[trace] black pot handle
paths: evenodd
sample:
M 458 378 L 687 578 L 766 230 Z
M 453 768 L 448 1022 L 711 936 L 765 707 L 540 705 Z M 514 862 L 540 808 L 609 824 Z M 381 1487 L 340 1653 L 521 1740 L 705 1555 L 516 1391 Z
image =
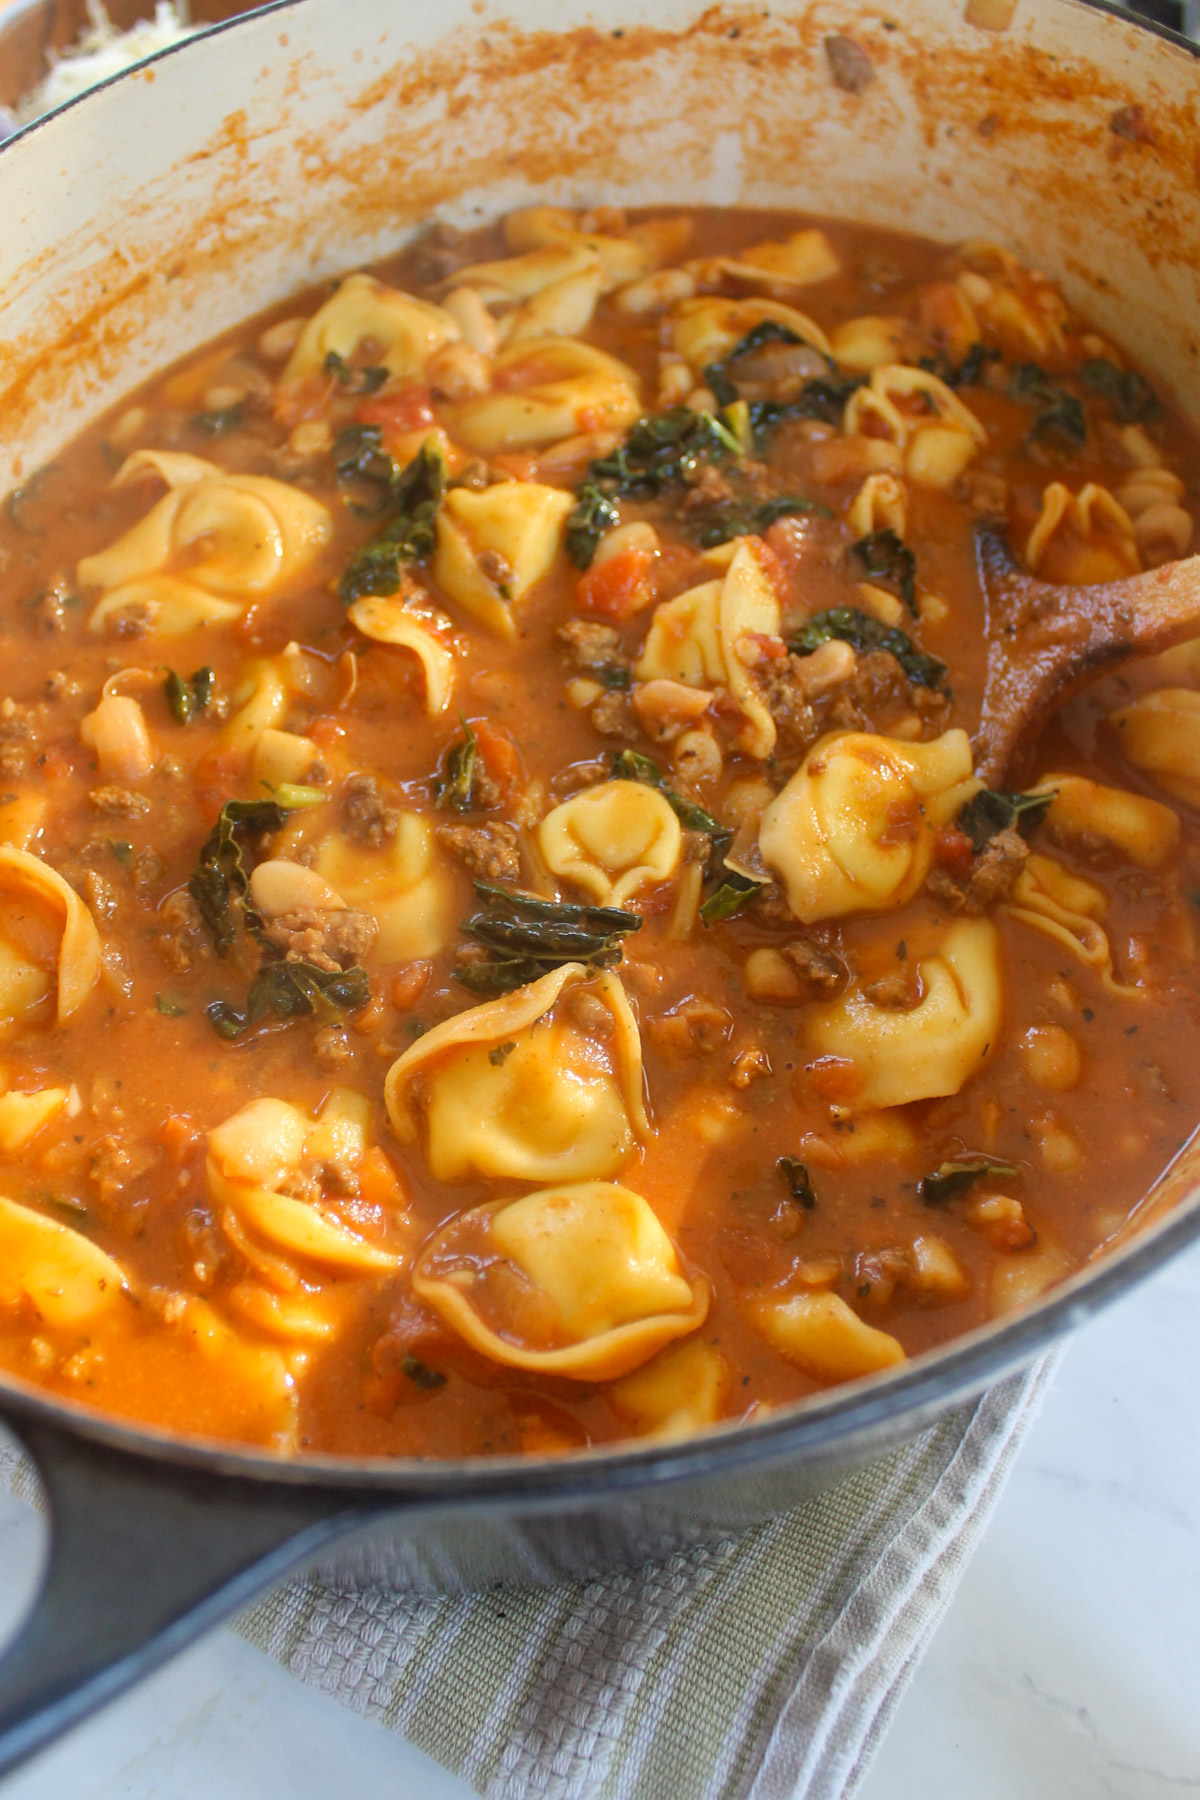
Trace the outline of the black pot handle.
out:
M 343 1492 L 217 1476 L 113 1449 L 36 1420 L 15 1427 L 38 1467 L 50 1506 L 50 1545 L 43 1583 L 31 1612 L 0 1660 L 0 1774 L 10 1770 L 313 1556 L 332 1539 L 364 1523 L 381 1505 Z

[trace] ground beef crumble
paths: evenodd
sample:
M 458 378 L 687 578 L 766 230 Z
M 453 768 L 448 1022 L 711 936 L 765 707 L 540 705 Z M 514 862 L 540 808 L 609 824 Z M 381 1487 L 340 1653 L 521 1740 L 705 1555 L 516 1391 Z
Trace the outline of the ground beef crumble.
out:
M 494 821 L 483 825 L 447 824 L 439 826 L 436 833 L 439 844 L 477 879 L 506 882 L 518 880 L 522 871 L 518 833 L 515 827 L 502 821 Z
M 926 889 L 952 913 L 981 914 L 998 901 L 1008 896 L 1030 852 L 1024 838 L 1012 827 L 992 837 L 976 858 L 965 882 L 957 882 L 944 869 L 934 869 L 927 878 Z

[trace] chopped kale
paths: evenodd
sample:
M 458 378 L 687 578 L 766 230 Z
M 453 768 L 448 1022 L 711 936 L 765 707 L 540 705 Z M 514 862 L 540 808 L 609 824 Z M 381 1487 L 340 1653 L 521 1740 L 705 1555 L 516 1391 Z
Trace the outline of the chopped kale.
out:
M 865 576 L 873 582 L 890 584 L 914 617 L 918 616 L 915 587 L 916 557 L 892 528 L 886 528 L 871 533 L 851 545 L 848 554 L 861 568 Z
M 358 551 L 342 577 L 339 588 L 340 597 L 347 606 L 365 595 L 391 595 L 399 589 L 401 564 L 427 557 L 434 547 L 434 518 L 446 487 L 446 462 L 433 441 L 427 440 L 412 460 L 392 484 L 389 502 L 390 518 L 381 531 Z
M 246 415 L 244 404 L 239 402 L 227 408 L 205 411 L 193 416 L 190 421 L 192 427 L 208 435 L 215 436 L 226 435 L 241 428 L 244 424 Z
M 828 516 L 827 509 L 801 495 L 783 495 L 760 502 L 721 501 L 695 511 L 682 522 L 700 548 L 711 548 L 743 535 L 761 534 L 780 517 L 817 511 Z
M 943 1163 L 936 1171 L 923 1177 L 919 1184 L 919 1196 L 928 1206 L 942 1205 L 966 1191 L 980 1179 L 987 1176 L 1008 1180 L 1018 1178 L 1020 1171 L 1014 1164 L 984 1154 L 972 1155 Z
M 515 1041 L 509 1041 L 494 1047 L 488 1053 L 489 1064 L 499 1067 L 503 1065 L 507 1058 L 517 1047 Z
M 219 956 L 226 955 L 237 937 L 237 914 L 248 887 L 248 877 L 241 858 L 244 838 L 261 836 L 281 829 L 288 812 L 274 801 L 230 801 L 222 806 L 216 825 L 200 851 L 197 865 L 188 883 L 189 891 L 210 930 Z
M 748 419 L 754 445 L 760 451 L 765 449 L 775 428 L 789 419 L 817 419 L 832 424 L 840 424 L 847 400 L 867 380 L 865 376 L 841 376 L 832 374 L 815 377 L 806 382 L 794 399 L 786 401 L 766 399 L 748 403 Z
M 159 992 L 156 996 L 156 1010 L 162 1015 L 170 1017 L 182 1017 L 186 1015 L 187 1009 L 182 1003 L 170 996 Z
M 478 760 L 477 737 L 464 715 L 462 719 L 462 735 L 446 750 L 438 773 L 433 780 L 433 799 L 437 809 L 466 812 L 475 808 L 474 789 Z
M 1161 409 L 1155 390 L 1137 370 L 1123 370 L 1107 358 L 1093 358 L 1082 363 L 1079 370 L 1080 377 L 1092 391 L 1109 401 L 1119 422 L 1123 424 L 1146 422 L 1157 417 Z
M 981 340 L 975 342 L 959 364 L 955 364 L 942 349 L 934 355 L 921 357 L 919 365 L 922 369 L 936 376 L 952 389 L 979 385 L 985 364 L 989 361 L 999 359 L 1000 353 L 997 349 L 985 345 Z
M 704 463 L 716 461 L 727 455 L 740 456 L 742 446 L 723 423 L 711 414 L 680 406 L 662 413 L 644 416 L 631 427 L 622 446 L 590 463 L 589 478 L 604 494 L 620 496 L 654 496 L 670 487 L 684 485 Z
M 765 884 L 730 870 L 723 881 L 699 906 L 699 917 L 706 926 L 729 918 L 761 891 Z
M 668 785 L 661 771 L 651 758 L 632 750 L 624 749 L 614 754 L 612 773 L 614 778 L 639 782 L 658 789 L 665 797 L 685 829 L 706 834 L 727 844 L 731 839 L 731 832 L 703 808 L 679 794 Z
M 592 669 L 588 672 L 608 690 L 629 690 L 633 684 L 632 672 L 627 666 L 616 664 L 603 664 Z
M 383 366 L 352 366 L 336 351 L 330 350 L 325 357 L 324 372 L 335 376 L 339 385 L 354 393 L 367 395 L 377 392 L 389 379 L 389 370 Z
M 581 570 L 589 569 L 601 538 L 620 521 L 618 509 L 592 480 L 587 480 L 576 489 L 576 505 L 567 519 L 565 529 L 565 545 L 571 561 Z
M 1008 397 L 1025 404 L 1037 404 L 1040 408 L 1031 427 L 1030 436 L 1039 441 L 1055 432 L 1072 447 L 1083 446 L 1087 437 L 1086 420 L 1080 400 L 1060 386 L 1052 383 L 1044 370 L 1033 362 L 1012 364 Z
M 164 683 L 164 691 L 172 713 L 179 723 L 186 726 L 207 709 L 212 699 L 215 686 L 215 673 L 211 667 L 206 666 L 183 678 L 173 670 L 168 670 Z
M 956 819 L 957 828 L 970 837 L 975 854 L 979 855 L 993 837 L 1014 826 L 1025 836 L 1040 823 L 1054 796 L 1054 791 L 1033 794 L 1000 792 L 983 788 L 960 809 Z
M 383 448 L 383 432 L 378 425 L 350 425 L 340 431 L 334 442 L 333 457 L 335 476 L 340 485 L 360 488 L 368 487 L 374 489 L 375 497 L 370 507 L 352 503 L 353 510 L 378 514 L 389 509 L 401 479 L 401 472 L 396 462 Z
M 888 652 L 896 659 L 907 678 L 917 685 L 946 691 L 947 666 L 939 660 L 919 650 L 908 636 L 897 628 L 889 628 L 871 615 L 851 607 L 837 607 L 813 615 L 788 641 L 789 651 L 800 656 L 809 654 L 831 638 L 841 639 L 857 650 L 879 650 Z
M 436 1390 L 445 1386 L 448 1380 L 446 1375 L 428 1366 L 410 1352 L 405 1352 L 401 1362 L 401 1367 L 403 1374 L 418 1387 L 425 1390 Z
M 567 962 L 582 962 L 598 968 L 610 967 L 622 961 L 622 937 L 641 928 L 641 916 L 621 909 L 583 906 L 545 900 L 478 880 L 473 886 L 484 908 L 461 923 L 464 933 L 487 952 L 487 961 L 462 961 L 455 971 L 458 980 L 475 992 L 499 994 L 523 986 Z
M 787 1184 L 790 1197 L 806 1209 L 811 1211 L 816 1205 L 816 1197 L 806 1165 L 794 1157 L 784 1156 L 777 1159 L 776 1166 Z
M 271 1014 L 283 1021 L 312 1014 L 325 1023 L 360 1010 L 371 999 L 367 972 L 357 965 L 345 970 L 325 970 L 303 960 L 270 962 L 258 974 L 249 988 L 245 1010 L 241 1011 L 224 1001 L 213 1001 L 205 1010 L 209 1021 L 221 1037 L 231 1041 Z

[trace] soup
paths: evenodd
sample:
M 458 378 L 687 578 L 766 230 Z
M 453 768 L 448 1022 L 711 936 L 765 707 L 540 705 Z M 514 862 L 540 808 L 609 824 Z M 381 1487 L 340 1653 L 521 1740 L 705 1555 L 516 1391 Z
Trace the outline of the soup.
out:
M 0 1363 L 15 1376 L 140 1422 L 290 1451 L 429 1456 L 556 1452 L 628 1437 L 683 1435 L 881 1372 L 1037 1297 L 1121 1232 L 1200 1114 L 1196 1056 L 1200 649 L 1190 645 L 1098 683 L 1061 713 L 1006 793 L 984 788 L 971 763 L 987 649 L 976 545 L 989 532 L 1050 583 L 1099 583 L 1185 554 L 1191 542 L 1198 452 L 1190 429 L 1120 349 L 1071 314 L 1050 281 L 986 242 L 953 247 L 778 213 L 534 209 L 470 237 L 438 227 L 395 259 L 252 322 L 150 384 L 11 496 L 0 533 L 7 669 L 0 711 Z

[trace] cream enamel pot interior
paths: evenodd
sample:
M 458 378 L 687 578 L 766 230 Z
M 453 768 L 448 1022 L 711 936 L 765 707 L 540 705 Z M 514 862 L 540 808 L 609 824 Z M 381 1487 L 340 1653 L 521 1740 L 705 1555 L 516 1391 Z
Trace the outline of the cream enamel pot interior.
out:
M 18 135 L 0 150 L 0 409 L 0 493 L 19 483 L 100 410 L 185 350 L 308 283 L 391 250 L 431 215 L 467 224 L 528 200 L 795 205 L 951 239 L 986 234 L 1043 268 L 1200 416 L 1200 187 L 1200 68 L 1189 46 L 1082 0 L 1018 0 L 1008 29 L 987 32 L 964 19 L 963 0 L 907 0 L 888 27 L 864 0 L 697 9 L 687 0 L 662 0 L 650 26 L 635 0 L 611 0 L 593 19 L 582 0 L 525 0 L 510 17 L 458 0 L 431 9 L 395 0 L 287 0 L 186 44 Z M 755 1422 L 668 1447 L 644 1444 L 553 1460 L 359 1463 L 313 1458 L 290 1461 L 138 1431 L 0 1379 L 0 1410 L 41 1468 L 53 1523 L 48 1573 L 31 1619 L 0 1662 L 0 1769 L 15 1763 L 285 1573 L 314 1560 L 339 1578 L 442 1590 L 498 1580 L 543 1580 L 623 1565 L 746 1525 L 820 1488 L 964 1403 L 1200 1236 L 1200 1197 L 1186 1151 L 1118 1245 L 1038 1304 L 881 1379 L 836 1391 Z M 833 85 L 821 40 L 842 30 L 869 46 L 878 77 L 858 96 Z

